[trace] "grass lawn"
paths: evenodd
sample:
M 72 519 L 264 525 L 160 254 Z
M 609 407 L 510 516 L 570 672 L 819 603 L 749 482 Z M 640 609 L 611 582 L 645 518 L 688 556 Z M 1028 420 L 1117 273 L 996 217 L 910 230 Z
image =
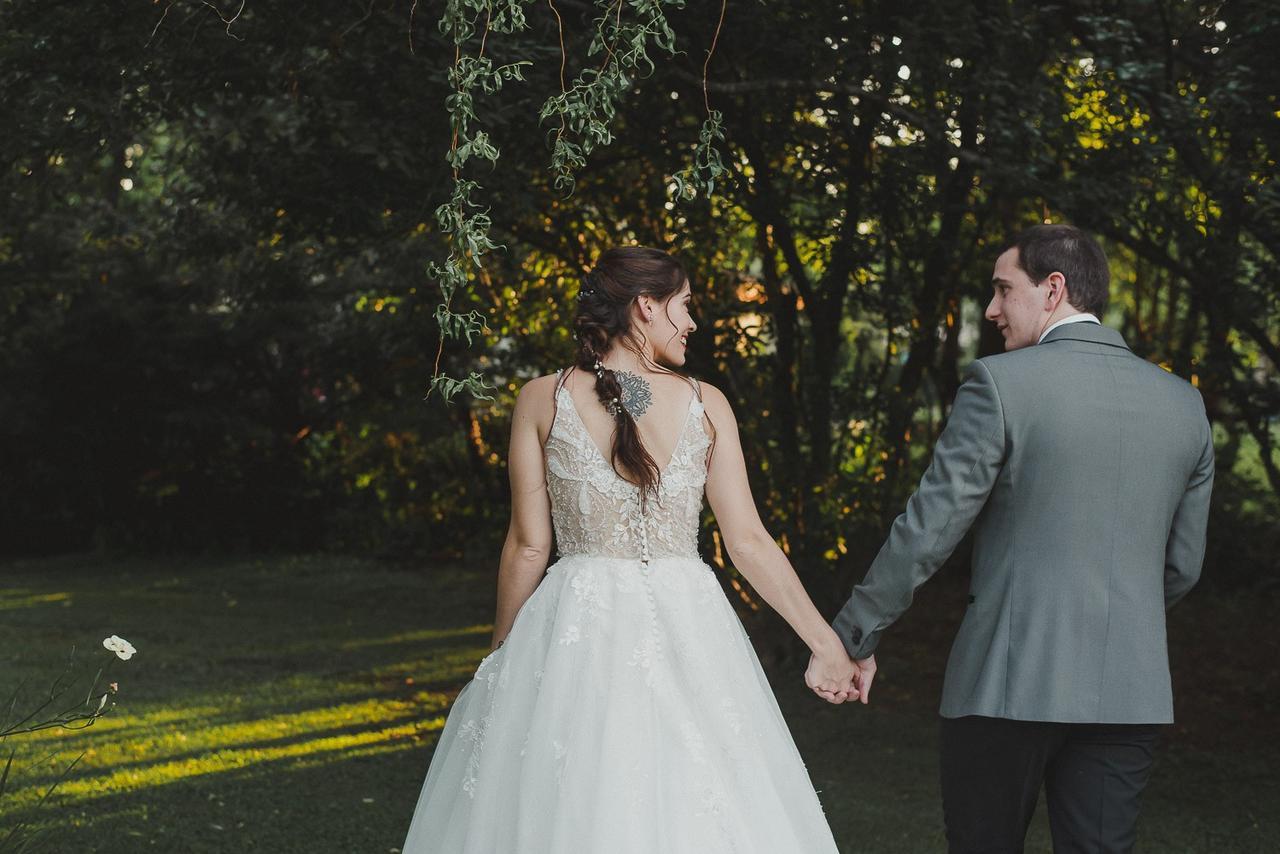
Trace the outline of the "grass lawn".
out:
M 84 750 L 85 758 L 42 814 L 57 824 L 49 851 L 62 852 L 247 852 L 393 852 L 401 844 L 444 714 L 487 647 L 492 598 L 491 571 L 418 571 L 350 558 L 320 556 L 255 560 L 113 560 L 79 557 L 0 564 L 0 689 L 9 689 L 25 676 L 47 684 L 73 645 L 98 655 L 101 638 L 119 633 L 139 649 L 134 660 L 114 664 L 107 679 L 120 682 L 118 706 L 87 732 L 53 731 L 26 742 L 19 759 L 30 768 L 0 805 L 0 824 L 28 812 L 50 771 L 29 764 L 56 749 L 64 762 Z M 1279 748 L 1273 738 L 1280 687 L 1274 671 L 1280 648 L 1273 621 L 1275 597 L 1216 596 L 1198 593 L 1170 615 L 1180 722 L 1171 728 L 1144 805 L 1139 850 L 1146 852 L 1280 851 Z M 948 644 L 962 608 L 963 581 L 941 576 L 925 588 L 911 612 L 886 638 L 872 707 L 830 707 L 810 696 L 799 681 L 801 650 L 785 637 L 763 643 L 760 649 L 843 851 L 924 852 L 944 849 L 936 780 L 936 706 Z M 1033 825 L 1028 851 L 1049 851 L 1043 813 Z

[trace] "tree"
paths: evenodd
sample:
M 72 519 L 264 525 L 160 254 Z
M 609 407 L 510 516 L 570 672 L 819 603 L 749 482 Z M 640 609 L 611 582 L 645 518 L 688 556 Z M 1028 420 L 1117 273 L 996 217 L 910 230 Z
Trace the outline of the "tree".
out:
M 6 542 L 42 549 L 99 541 L 181 546 L 238 544 L 447 550 L 501 531 L 506 413 L 521 381 L 570 362 L 572 299 L 580 276 L 605 246 L 635 241 L 678 251 L 694 277 L 700 321 L 689 368 L 723 387 L 738 408 L 761 508 L 811 584 L 835 598 L 861 569 L 926 461 L 967 361 L 1001 346 L 981 318 L 993 256 L 1018 229 L 1046 218 L 1071 220 L 1102 235 L 1114 261 L 1112 314 L 1138 351 L 1199 384 L 1226 438 L 1224 463 L 1254 459 L 1275 493 L 1279 305 L 1267 278 L 1276 263 L 1274 26 L 1261 5 L 1014 3 L 707 4 L 476 0 L 446 4 L 442 32 L 424 7 L 319 3 L 302 19 L 248 3 L 236 14 L 191 1 L 95 19 L 15 1 L 1 70 L 13 132 L 0 139 L 7 160 L 0 360 Z M 1274 496 L 1225 502 L 1233 519 L 1274 514 Z

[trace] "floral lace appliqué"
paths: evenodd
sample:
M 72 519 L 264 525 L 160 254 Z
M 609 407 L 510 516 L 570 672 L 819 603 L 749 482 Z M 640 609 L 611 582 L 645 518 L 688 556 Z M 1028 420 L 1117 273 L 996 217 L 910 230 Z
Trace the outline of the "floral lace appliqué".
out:
M 706 453 L 711 441 L 703 426 L 703 405 L 694 394 L 672 458 L 662 473 L 658 494 L 641 503 L 640 490 L 617 474 L 592 441 L 567 389 L 557 389 L 558 412 L 546 445 L 547 479 L 559 555 L 586 555 L 647 560 L 670 556 L 697 557 L 697 536 L 706 476 Z

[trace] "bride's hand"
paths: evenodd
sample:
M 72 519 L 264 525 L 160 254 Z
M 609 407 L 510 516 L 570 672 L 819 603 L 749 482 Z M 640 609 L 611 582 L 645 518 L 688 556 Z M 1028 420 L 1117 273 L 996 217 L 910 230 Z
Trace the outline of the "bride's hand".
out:
M 840 704 L 847 701 L 857 699 L 858 693 L 854 683 L 856 669 L 854 663 L 849 659 L 842 646 L 837 649 L 812 654 L 805 675 L 805 684 L 820 697 L 834 704 Z

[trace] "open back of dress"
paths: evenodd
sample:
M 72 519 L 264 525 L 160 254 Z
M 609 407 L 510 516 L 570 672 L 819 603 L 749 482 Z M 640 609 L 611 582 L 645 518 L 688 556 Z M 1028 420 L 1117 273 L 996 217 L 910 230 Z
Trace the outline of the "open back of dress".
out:
M 557 413 L 546 444 L 547 480 L 559 555 L 590 555 L 648 560 L 657 557 L 683 556 L 698 559 L 697 538 L 707 472 L 706 461 L 710 440 L 703 423 L 703 407 L 695 388 L 670 461 L 662 471 L 658 493 L 642 503 L 640 488 L 620 477 L 591 438 L 568 390 L 562 384 L 557 387 Z

